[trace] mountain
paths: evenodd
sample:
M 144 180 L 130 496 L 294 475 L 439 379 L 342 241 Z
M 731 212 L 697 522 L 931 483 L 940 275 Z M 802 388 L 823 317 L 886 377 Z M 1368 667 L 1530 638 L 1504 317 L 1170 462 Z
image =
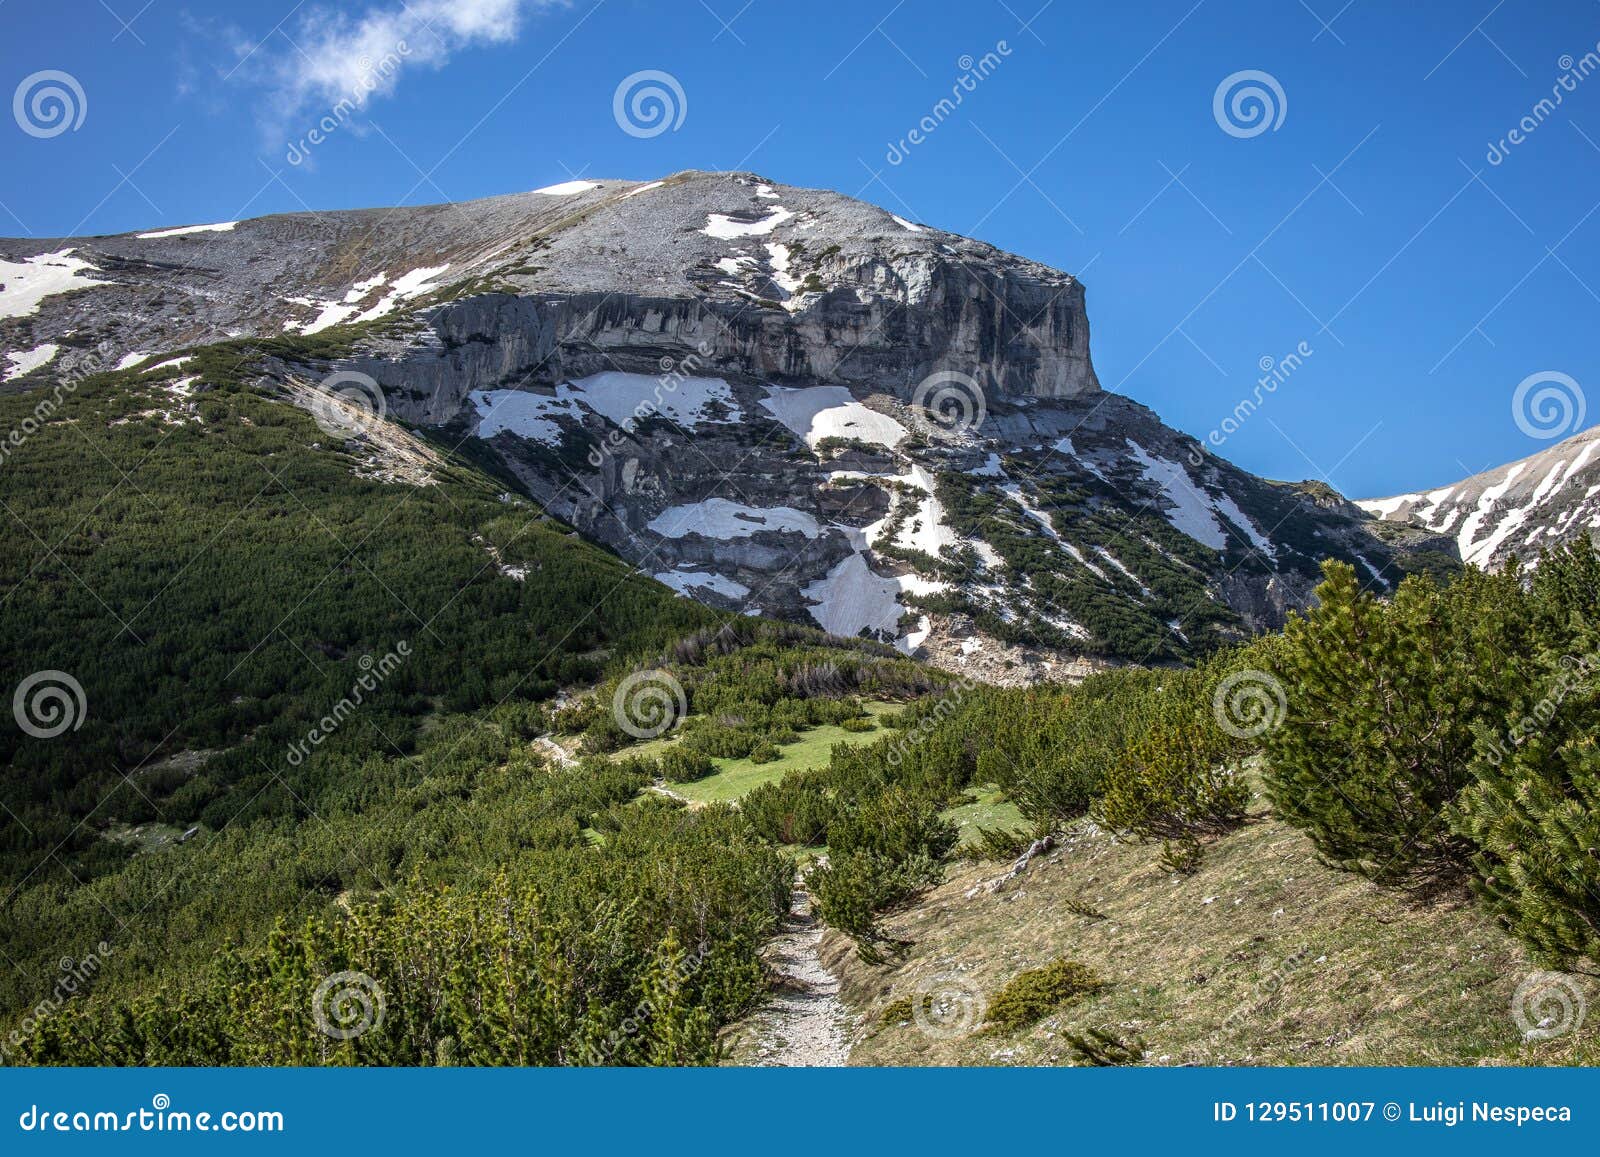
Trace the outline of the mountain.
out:
M 1463 561 L 1495 570 L 1513 555 L 1532 561 L 1540 551 L 1587 535 L 1594 537 L 1600 523 L 1600 428 L 1594 426 L 1534 455 L 1472 476 L 1462 481 L 1430 491 L 1361 501 L 1356 504 L 1385 522 L 1413 527 L 1451 540 Z
M 319 413 L 362 450 L 365 471 L 398 484 L 427 482 L 413 446 L 464 455 L 668 587 L 714 606 L 874 637 L 992 679 L 1080 671 L 1100 660 L 1171 660 L 1276 624 L 1307 599 L 1322 557 L 1345 558 L 1379 589 L 1391 586 L 1408 566 L 1405 536 L 1374 536 L 1368 516 L 1320 485 L 1268 482 L 1230 465 L 1132 400 L 1102 390 L 1092 365 L 1084 287 L 1072 276 L 834 193 L 782 186 L 753 174 L 688 172 L 650 183 L 578 180 L 529 193 L 451 205 L 288 215 L 96 238 L 0 241 L 0 326 L 14 390 L 112 366 L 173 369 L 185 390 L 209 387 L 174 360 L 202 348 L 232 349 L 258 383 Z

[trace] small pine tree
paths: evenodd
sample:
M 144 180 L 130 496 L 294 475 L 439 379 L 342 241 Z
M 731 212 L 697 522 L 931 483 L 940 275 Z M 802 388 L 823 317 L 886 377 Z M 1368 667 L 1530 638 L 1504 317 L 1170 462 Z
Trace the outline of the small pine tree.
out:
M 1444 591 L 1418 576 L 1406 579 L 1388 604 L 1361 590 L 1352 567 L 1330 560 L 1316 593 L 1320 604 L 1305 617 L 1291 616 L 1275 658 L 1288 701 L 1285 721 L 1266 738 L 1266 785 L 1277 812 L 1306 831 L 1326 860 L 1382 883 L 1417 885 L 1456 879 L 1468 869 L 1474 845 L 1450 826 L 1442 812 L 1470 782 L 1475 720 L 1495 717 L 1505 709 L 1493 676 L 1520 630 L 1520 582 L 1514 568 L 1498 576 L 1470 570 Z
M 1186 698 L 1175 695 L 1146 732 L 1124 749 L 1105 778 L 1094 812 L 1107 827 L 1145 838 L 1192 842 L 1198 834 L 1224 832 L 1244 818 L 1250 792 L 1247 784 L 1228 763 L 1229 747 L 1226 736 L 1209 716 L 1202 718 Z
M 1587 540 L 1543 556 L 1528 591 L 1535 645 L 1505 656 L 1497 668 L 1510 709 L 1502 719 L 1479 721 L 1475 784 L 1463 792 L 1450 817 L 1455 831 L 1482 848 L 1475 860 L 1478 892 L 1494 914 L 1541 958 L 1554 966 L 1568 966 L 1581 957 L 1600 959 L 1600 719 L 1600 558 Z

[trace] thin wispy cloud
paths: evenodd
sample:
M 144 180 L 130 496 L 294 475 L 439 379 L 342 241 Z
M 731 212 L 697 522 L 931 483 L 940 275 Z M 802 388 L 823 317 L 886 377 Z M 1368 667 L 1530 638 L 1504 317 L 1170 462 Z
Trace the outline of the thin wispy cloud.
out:
M 272 134 L 308 115 L 317 116 L 330 109 L 363 112 L 374 101 L 393 94 L 406 73 L 419 67 L 442 68 L 460 51 L 517 41 L 529 14 L 565 5 L 565 0 L 400 0 L 392 4 L 378 4 L 357 15 L 325 8 L 304 9 L 291 24 L 274 30 L 245 53 L 234 70 L 240 77 L 265 89 L 268 96 L 260 108 Z

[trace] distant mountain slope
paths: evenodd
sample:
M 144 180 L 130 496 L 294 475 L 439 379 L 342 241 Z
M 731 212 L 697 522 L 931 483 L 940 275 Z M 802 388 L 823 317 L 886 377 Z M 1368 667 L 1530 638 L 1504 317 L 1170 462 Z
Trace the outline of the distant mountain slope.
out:
M 1541 550 L 1600 531 L 1600 429 L 1599 425 L 1572 436 L 1539 453 L 1431 491 L 1358 501 L 1357 505 L 1384 521 L 1411 525 L 1453 539 L 1463 561 L 1493 570 L 1515 555 L 1532 560 Z
M 151 365 L 231 337 L 257 338 L 255 371 L 289 395 L 367 388 L 361 404 L 472 458 L 671 589 L 721 608 L 812 623 L 843 635 L 866 634 L 997 679 L 1084 670 L 1083 659 L 1166 660 L 1275 624 L 1307 598 L 1322 557 L 1345 558 L 1381 588 L 1399 579 L 1406 551 L 1370 534 L 1365 515 L 1324 488 L 1267 483 L 1218 459 L 1135 403 L 1101 390 L 1092 365 L 1083 287 L 1072 276 L 834 193 L 783 186 L 749 173 L 681 173 L 657 182 L 585 181 L 458 205 L 291 215 L 91 239 L 0 242 L 0 336 L 18 389 L 108 365 Z

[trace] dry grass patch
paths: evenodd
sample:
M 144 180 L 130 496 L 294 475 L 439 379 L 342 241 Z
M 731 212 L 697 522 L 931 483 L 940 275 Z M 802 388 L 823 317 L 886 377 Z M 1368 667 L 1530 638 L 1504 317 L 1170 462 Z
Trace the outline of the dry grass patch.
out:
M 984 886 L 1002 871 L 997 865 L 959 866 L 942 885 L 885 922 L 887 935 L 912 942 L 904 960 L 873 967 L 856 960 L 850 941 L 831 932 L 823 944 L 824 962 L 843 979 L 842 996 L 875 1030 L 858 1044 L 851 1059 L 856 1064 L 1074 1064 L 1084 1059 L 1069 1039 L 1143 1042 L 1147 1064 L 1600 1064 L 1600 987 L 1591 976 L 1571 978 L 1595 1011 L 1581 1028 L 1547 1040 L 1525 1041 L 1511 1013 L 1516 987 L 1539 967 L 1464 894 L 1422 904 L 1321 864 L 1303 835 L 1269 815 L 1258 797 L 1245 827 L 1207 844 L 1199 871 L 1185 876 L 1162 869 L 1159 845 L 1122 842 L 1085 824 L 995 893 Z M 1091 969 L 1110 986 L 1010 1032 L 973 1032 L 947 1040 L 922 1031 L 899 1015 L 923 993 L 956 985 L 991 1006 L 1014 978 L 1064 957 Z

